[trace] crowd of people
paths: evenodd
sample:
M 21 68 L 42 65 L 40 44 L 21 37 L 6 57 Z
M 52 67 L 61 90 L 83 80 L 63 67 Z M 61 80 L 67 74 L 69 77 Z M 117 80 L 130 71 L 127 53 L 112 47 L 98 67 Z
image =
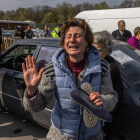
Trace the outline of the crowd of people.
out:
M 34 37 L 35 37 L 35 35 L 31 28 L 32 27 L 28 24 L 26 29 L 24 32 L 24 29 L 20 26 L 22 25 L 18 25 L 15 29 L 14 36 L 20 36 L 22 40 L 23 39 L 30 39 Z M 45 25 L 43 30 L 41 30 L 41 33 L 39 35 L 40 38 L 55 37 L 60 37 L 60 30 L 62 26 L 62 24 L 57 24 L 57 27 L 51 32 L 48 26 Z
M 136 27 L 134 30 L 134 36 L 132 36 L 132 33 L 128 30 L 125 29 L 125 27 L 126 25 L 124 20 L 120 20 L 118 23 L 118 29 L 114 31 L 111 33 L 112 37 L 114 37 L 115 40 L 119 40 L 125 42 L 126 42 L 132 46 L 140 50 L 140 27 Z M 44 28 L 39 35 L 40 38 L 55 37 L 59 37 L 61 36 L 60 32 L 61 28 L 63 25 L 64 24 L 57 24 L 56 28 L 54 30 L 50 31 L 49 27 L 46 25 L 45 24 Z M 23 39 L 29 39 L 35 37 L 34 32 L 32 30 L 30 25 L 27 25 L 27 27 L 25 31 L 25 33 L 22 27 L 20 26 L 22 25 L 18 25 L 15 30 L 14 36 L 19 36 Z

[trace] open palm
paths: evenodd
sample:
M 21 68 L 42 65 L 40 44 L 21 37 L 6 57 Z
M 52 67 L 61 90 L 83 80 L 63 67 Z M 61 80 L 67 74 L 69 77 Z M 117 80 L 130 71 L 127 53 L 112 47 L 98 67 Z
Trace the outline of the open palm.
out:
M 44 68 L 40 69 L 39 73 L 37 70 L 37 66 L 36 63 L 35 58 L 30 56 L 29 54 L 27 58 L 26 56 L 26 67 L 24 63 L 23 62 L 22 67 L 24 78 L 25 83 L 27 88 L 27 92 L 30 94 L 34 94 L 37 90 L 37 88 L 40 82 L 42 74 L 44 70 Z

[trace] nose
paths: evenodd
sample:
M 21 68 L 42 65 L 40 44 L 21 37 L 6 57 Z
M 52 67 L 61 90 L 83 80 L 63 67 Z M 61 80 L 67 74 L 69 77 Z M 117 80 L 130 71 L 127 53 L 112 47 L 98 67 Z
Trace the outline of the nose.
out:
M 71 35 L 70 42 L 75 42 L 75 38 L 76 37 L 72 36 Z

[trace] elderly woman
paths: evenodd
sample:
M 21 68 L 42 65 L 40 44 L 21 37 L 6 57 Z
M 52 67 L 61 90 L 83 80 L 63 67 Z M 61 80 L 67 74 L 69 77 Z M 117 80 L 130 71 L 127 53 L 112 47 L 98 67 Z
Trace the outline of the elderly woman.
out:
M 109 55 L 112 51 L 112 50 L 114 47 L 114 42 L 112 40 L 113 38 L 109 32 L 105 31 L 100 31 L 102 32 L 98 32 L 94 33 L 94 40 L 93 44 L 98 50 L 101 58 L 105 59 L 109 64 L 110 68 L 111 78 L 114 90 L 118 93 L 118 102 L 115 108 L 111 113 L 112 114 L 114 119 L 113 118 L 113 122 L 108 124 L 109 125 L 105 125 L 105 130 L 109 135 L 108 137 L 114 136 L 115 135 L 113 134 L 117 132 L 116 127 L 117 124 L 115 123 L 118 123 L 119 118 L 118 117 L 118 111 L 120 104 L 122 100 L 123 92 L 123 86 L 119 70 L 116 64 L 115 63 L 114 59 Z M 107 140 L 107 136 L 106 139 Z M 111 139 L 110 137 L 109 139 Z
M 88 25 L 85 21 L 81 19 L 71 18 L 66 21 L 62 27 L 61 32 L 60 49 L 58 49 L 52 58 L 52 62 L 48 64 L 45 68 L 46 69 L 42 68 L 38 73 L 36 63 L 34 58 L 29 56 L 26 59 L 26 68 L 24 64 L 22 66 L 23 70 L 24 78 L 27 88 L 25 92 L 24 98 L 23 102 L 26 109 L 31 110 L 38 112 L 45 108 L 54 94 L 56 97 L 56 101 L 53 109 L 51 118 L 52 124 L 49 131 L 47 135 L 47 140 L 59 140 L 61 139 L 66 140 L 70 139 L 77 140 L 75 139 L 84 140 L 103 140 L 102 129 L 102 121 L 98 121 L 91 127 L 88 123 L 88 118 L 85 119 L 83 107 L 72 102 L 70 98 L 70 93 L 75 89 L 82 86 L 85 83 L 90 83 L 95 92 L 92 91 L 89 97 L 90 101 L 97 106 L 103 105 L 104 108 L 109 111 L 109 112 L 113 110 L 117 102 L 117 93 L 113 89 L 107 63 L 104 72 L 101 72 L 101 61 L 98 52 L 96 48 L 92 46 L 93 39 L 93 35 L 91 30 Z M 93 116 L 93 123 L 95 119 Z
M 134 30 L 134 36 L 133 36 L 126 42 L 135 48 L 138 48 L 136 49 L 140 50 L 140 27 L 136 27 Z

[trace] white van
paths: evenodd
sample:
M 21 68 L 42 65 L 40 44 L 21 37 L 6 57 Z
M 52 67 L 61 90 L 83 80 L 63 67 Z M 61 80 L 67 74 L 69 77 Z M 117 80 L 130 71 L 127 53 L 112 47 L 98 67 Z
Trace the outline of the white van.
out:
M 80 12 L 77 16 L 76 14 L 76 18 L 80 18 L 85 19 L 85 20 L 91 27 L 94 33 L 95 32 L 105 30 L 110 31 L 108 32 L 113 33 L 111 32 L 118 29 L 118 21 L 120 20 L 124 20 L 126 24 L 126 30 L 128 30 L 133 34 L 135 27 L 140 26 L 140 8 L 125 8 L 121 9 L 115 9 L 97 10 L 92 10 Z

